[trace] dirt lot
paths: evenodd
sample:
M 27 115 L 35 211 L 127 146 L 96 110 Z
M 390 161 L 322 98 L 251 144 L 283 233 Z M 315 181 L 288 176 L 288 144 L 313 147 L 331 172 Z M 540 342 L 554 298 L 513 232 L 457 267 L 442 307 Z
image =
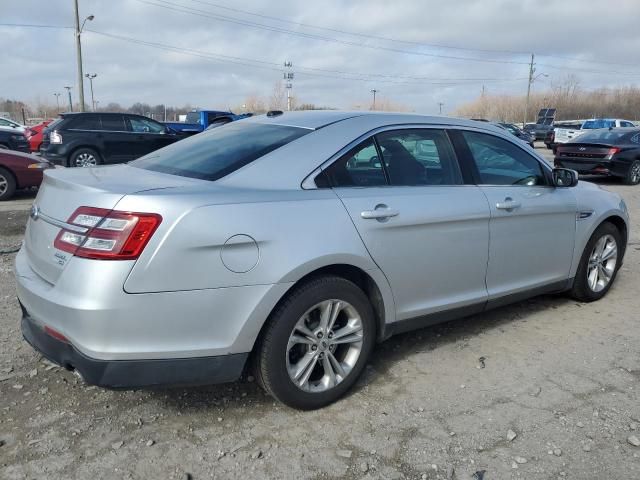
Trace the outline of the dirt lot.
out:
M 322 411 L 302 413 L 277 405 L 252 382 L 202 388 L 157 391 L 115 392 L 82 385 L 73 374 L 47 364 L 21 339 L 12 268 L 14 254 L 0 254 L 0 479 L 112 479 L 296 478 L 521 479 L 640 479 L 640 447 L 631 445 L 640 435 L 640 187 L 625 187 L 615 181 L 599 181 L 602 186 L 622 193 L 635 220 L 625 263 L 608 297 L 588 306 L 563 297 L 542 297 L 480 315 L 393 338 L 378 347 L 361 383 L 350 396 Z M 31 197 L 25 194 L 20 200 L 0 205 L 0 250 L 19 243 Z

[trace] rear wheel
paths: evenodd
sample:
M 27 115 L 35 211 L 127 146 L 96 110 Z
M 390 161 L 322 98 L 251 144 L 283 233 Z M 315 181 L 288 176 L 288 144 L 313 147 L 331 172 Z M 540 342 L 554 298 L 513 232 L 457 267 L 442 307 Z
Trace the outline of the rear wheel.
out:
M 618 270 L 622 244 L 620 232 L 613 224 L 606 222 L 597 228 L 584 249 L 571 293 L 573 297 L 581 301 L 589 302 L 601 299 L 609 290 L 614 280 Z
M 625 184 L 630 185 L 636 185 L 640 183 L 640 160 L 636 160 L 631 164 L 627 173 L 623 180 Z
M 335 401 L 350 389 L 361 373 L 374 345 L 376 327 L 372 308 L 365 294 L 358 286 L 343 278 L 330 276 L 314 279 L 291 292 L 273 314 L 260 341 L 257 353 L 256 375 L 267 392 L 283 403 L 294 408 L 306 410 L 323 407 Z
M 99 154 L 95 150 L 88 148 L 82 148 L 75 151 L 70 157 L 68 167 L 90 167 L 95 166 L 101 164 L 101 160 Z
M 14 177 L 12 173 L 5 169 L 0 167 L 0 201 L 8 199 L 12 197 L 15 192 L 16 188 L 16 182 Z

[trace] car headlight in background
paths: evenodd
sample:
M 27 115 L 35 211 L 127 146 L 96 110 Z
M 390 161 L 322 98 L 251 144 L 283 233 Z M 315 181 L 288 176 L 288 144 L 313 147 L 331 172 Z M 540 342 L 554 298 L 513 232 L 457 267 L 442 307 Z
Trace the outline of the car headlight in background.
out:
M 43 170 L 45 169 L 52 168 L 52 165 L 48 163 L 42 162 L 37 162 L 39 163 L 35 163 L 29 164 L 27 168 L 30 169 Z
M 50 133 L 50 143 L 53 144 L 62 144 L 62 136 L 56 131 L 54 131 Z
M 24 135 L 20 134 L 21 135 L 12 135 L 10 136 L 12 140 L 17 141 L 26 141 L 26 137 Z

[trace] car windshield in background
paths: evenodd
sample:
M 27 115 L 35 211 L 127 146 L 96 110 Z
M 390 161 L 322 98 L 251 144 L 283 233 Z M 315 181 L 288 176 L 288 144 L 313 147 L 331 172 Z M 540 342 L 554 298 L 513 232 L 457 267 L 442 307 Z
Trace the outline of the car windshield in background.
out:
M 263 156 L 310 132 L 310 130 L 296 127 L 238 122 L 214 129 L 181 141 L 129 163 L 132 166 L 153 171 L 206 180 L 217 180 Z
M 638 131 L 634 131 L 630 132 L 629 130 L 625 131 L 604 129 L 605 130 L 598 130 L 591 132 L 585 133 L 576 138 L 573 142 L 580 143 L 626 143 L 632 140 L 631 138 L 638 135 Z
M 598 120 L 588 120 L 582 125 L 582 129 L 595 129 L 615 127 L 615 120 L 596 119 Z

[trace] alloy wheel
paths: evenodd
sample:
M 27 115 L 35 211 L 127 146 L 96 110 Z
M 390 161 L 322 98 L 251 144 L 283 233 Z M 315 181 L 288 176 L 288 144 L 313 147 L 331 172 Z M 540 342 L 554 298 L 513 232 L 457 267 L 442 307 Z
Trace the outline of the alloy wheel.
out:
M 4 176 L 0 174 L 0 197 L 2 197 L 6 192 L 9 186 L 8 181 Z
M 346 378 L 355 366 L 363 349 L 363 322 L 361 316 L 352 305 L 342 300 L 332 299 L 318 303 L 308 310 L 296 323 L 288 341 L 286 350 L 286 367 L 291 381 L 300 389 L 307 392 L 324 392 L 336 386 Z
M 640 162 L 636 162 L 632 165 L 630 174 L 631 182 L 632 184 L 636 184 L 640 182 Z
M 91 167 L 97 165 L 97 159 L 93 154 L 84 152 L 78 155 L 75 160 L 76 167 Z
M 617 243 L 615 239 L 611 234 L 606 234 L 599 239 L 595 244 L 590 256 L 587 271 L 587 282 L 590 289 L 594 292 L 599 292 L 606 288 L 610 282 L 616 269 L 618 252 Z

